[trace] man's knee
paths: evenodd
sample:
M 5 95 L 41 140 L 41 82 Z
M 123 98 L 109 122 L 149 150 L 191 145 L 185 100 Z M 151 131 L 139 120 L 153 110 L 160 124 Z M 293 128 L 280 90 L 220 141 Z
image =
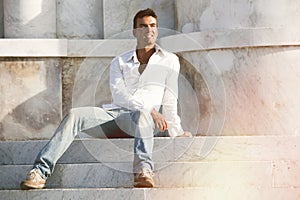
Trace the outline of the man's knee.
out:
M 68 113 L 67 112 L 66 118 L 74 120 L 80 118 L 83 113 L 81 108 L 71 108 Z
M 76 116 L 78 112 L 78 108 L 71 108 L 67 114 L 69 117 L 75 117 Z

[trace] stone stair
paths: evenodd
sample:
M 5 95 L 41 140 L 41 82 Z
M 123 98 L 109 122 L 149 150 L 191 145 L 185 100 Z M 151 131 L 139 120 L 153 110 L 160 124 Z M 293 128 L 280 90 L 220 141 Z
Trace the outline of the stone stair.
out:
M 183 200 L 300 200 L 300 131 L 299 124 L 300 68 L 295 66 L 300 65 L 299 1 L 236 1 L 152 0 L 148 1 L 116 0 L 92 0 L 84 1 L 62 0 L 27 0 L 25 4 L 20 0 L 0 0 L 0 39 L 0 102 L 0 141 L 0 169 L 0 200 L 48 199 L 52 200 L 69 199 L 75 200 L 84 199 Z M 132 31 L 131 17 L 136 10 L 152 6 L 159 16 L 160 46 L 179 55 L 182 73 L 179 91 L 179 104 L 181 108 L 181 117 L 184 127 L 201 127 L 190 132 L 224 135 L 213 137 L 175 138 L 155 138 L 154 156 L 156 169 L 155 178 L 156 187 L 149 189 L 132 188 L 132 139 L 112 139 L 108 140 L 90 139 L 76 140 L 60 160 L 53 175 L 47 183 L 47 189 L 24 191 L 19 190 L 19 184 L 25 177 L 37 154 L 47 141 L 34 139 L 50 138 L 66 111 L 73 106 L 87 106 L 110 101 L 107 87 L 100 88 L 101 94 L 94 95 L 94 86 L 108 81 L 108 76 L 103 76 L 113 57 L 135 47 Z M 86 76 L 76 76 L 83 71 Z M 195 90 L 189 89 L 190 84 Z
M 106 199 L 189 199 L 256 199 L 299 199 L 300 193 L 300 178 L 299 174 L 300 168 L 300 137 L 296 136 L 213 136 L 209 137 L 179 138 L 155 138 L 154 152 L 153 156 L 156 168 L 155 177 L 156 188 L 144 189 L 132 188 L 133 181 L 131 171 L 133 154 L 132 156 L 133 139 L 76 139 L 59 161 L 53 175 L 48 179 L 47 189 L 24 191 L 19 190 L 19 182 L 24 179 L 34 160 L 39 150 L 46 144 L 46 140 L 16 141 L 10 141 L 0 142 L 0 199 Z

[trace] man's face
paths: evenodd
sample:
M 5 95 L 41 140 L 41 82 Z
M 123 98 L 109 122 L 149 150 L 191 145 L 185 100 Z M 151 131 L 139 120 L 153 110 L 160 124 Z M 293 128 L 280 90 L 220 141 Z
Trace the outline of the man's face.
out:
M 133 31 L 134 36 L 137 38 L 137 42 L 139 46 L 145 46 L 155 44 L 158 34 L 157 25 L 157 21 L 154 17 L 150 16 L 146 16 L 142 18 L 138 18 L 136 23 L 136 27 Z

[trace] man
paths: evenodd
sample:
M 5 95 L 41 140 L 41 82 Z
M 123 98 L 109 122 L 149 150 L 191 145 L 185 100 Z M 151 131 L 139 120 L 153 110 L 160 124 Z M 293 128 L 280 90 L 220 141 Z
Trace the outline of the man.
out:
M 104 110 L 104 109 L 96 107 L 86 107 L 71 109 L 68 115 L 64 118 L 51 139 L 48 143 L 41 151 L 37 157 L 32 170 L 28 174 L 26 179 L 20 185 L 21 189 L 40 189 L 45 187 L 46 179 L 52 174 L 57 161 L 71 144 L 77 134 L 81 131 L 87 131 L 96 127 L 101 128 L 103 124 L 112 121 L 128 134 L 133 134 L 134 138 L 134 160 L 133 167 L 135 187 L 154 187 L 153 174 L 154 167 L 152 159 L 153 135 L 158 132 L 167 132 L 169 136 L 190 136 L 190 132 L 184 132 L 180 124 L 180 119 L 177 112 L 178 75 L 180 67 L 178 59 L 174 54 L 165 51 L 156 44 L 156 40 L 158 35 L 157 21 L 157 17 L 154 11 L 150 9 L 146 9 L 138 12 L 135 16 L 133 22 L 133 34 L 137 41 L 137 48 L 113 59 L 110 68 L 110 87 L 113 99 L 113 104 Z M 162 105 L 162 114 L 158 111 Z

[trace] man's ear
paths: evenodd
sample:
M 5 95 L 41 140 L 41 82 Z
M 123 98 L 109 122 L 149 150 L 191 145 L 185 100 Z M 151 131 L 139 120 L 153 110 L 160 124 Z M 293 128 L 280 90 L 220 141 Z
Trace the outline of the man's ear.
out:
M 136 29 L 133 29 L 132 32 L 133 35 L 136 39 Z

